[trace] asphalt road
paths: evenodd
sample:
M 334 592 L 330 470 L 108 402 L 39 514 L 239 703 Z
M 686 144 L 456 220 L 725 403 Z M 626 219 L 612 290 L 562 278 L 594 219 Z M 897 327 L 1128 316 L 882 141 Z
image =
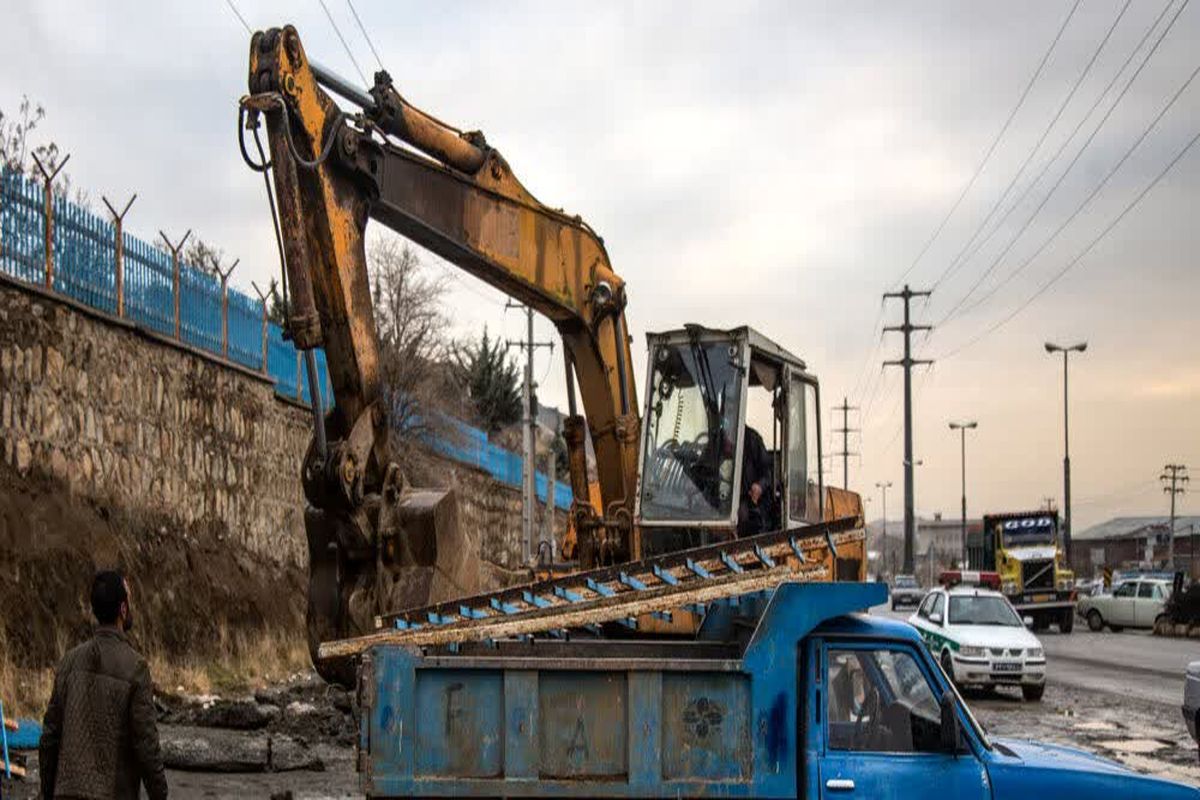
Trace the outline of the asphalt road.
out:
M 1149 631 L 1092 632 L 1080 621 L 1072 634 L 1062 635 L 1054 629 L 1038 634 L 1048 655 L 1048 680 L 1081 689 L 1131 696 L 1147 701 L 1178 707 L 1182 699 L 1185 667 L 1188 663 L 1200 659 L 1200 640 L 1153 636 Z M 902 609 L 892 612 L 888 606 L 876 606 L 871 612 L 905 620 L 913 613 L 913 609 Z

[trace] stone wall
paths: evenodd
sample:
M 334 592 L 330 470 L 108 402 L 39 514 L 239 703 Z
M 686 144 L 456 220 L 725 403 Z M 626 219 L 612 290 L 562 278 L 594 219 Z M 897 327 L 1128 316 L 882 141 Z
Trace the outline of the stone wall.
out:
M 304 565 L 305 551 L 299 465 L 309 438 L 309 411 L 276 395 L 270 379 L 170 341 L 87 308 L 7 280 L 0 280 L 0 430 L 4 460 L 21 474 L 50 477 L 82 497 L 116 505 L 127 513 L 147 512 L 174 520 L 183 528 L 208 525 L 245 545 L 249 551 L 280 563 Z M 483 558 L 503 571 L 519 568 L 521 507 L 519 492 L 474 469 L 422 452 L 414 486 L 453 486 L 460 502 L 460 524 L 475 530 Z M 559 513 L 556 528 L 561 531 L 565 517 Z

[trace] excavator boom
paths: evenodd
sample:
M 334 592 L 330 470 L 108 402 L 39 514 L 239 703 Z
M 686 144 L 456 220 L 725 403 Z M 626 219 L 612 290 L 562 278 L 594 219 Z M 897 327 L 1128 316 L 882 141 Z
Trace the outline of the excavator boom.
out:
M 613 270 L 601 240 L 581 219 L 544 206 L 525 189 L 502 156 L 477 132 L 464 134 L 410 105 L 397 93 L 385 71 L 367 93 L 308 61 L 296 30 L 290 26 L 253 34 L 250 50 L 249 93 L 242 101 L 242 138 L 265 118 L 271 162 L 257 166 L 272 173 L 288 306 L 287 333 L 301 350 L 325 347 L 335 403 L 309 448 L 302 475 L 310 507 L 305 517 L 310 553 L 309 640 L 315 656 L 318 642 L 366 631 L 383 608 L 427 603 L 474 588 L 440 565 L 438 553 L 456 548 L 454 526 L 440 496 L 424 492 L 418 502 L 389 457 L 388 424 L 365 252 L 366 221 L 374 219 L 550 318 L 563 338 L 571 412 L 565 424 L 580 562 L 591 567 L 637 557 L 632 512 L 636 491 L 639 418 L 624 310 L 625 284 Z M 604 513 L 598 515 L 589 500 L 584 438 L 591 434 Z M 359 106 L 351 115 L 340 108 L 325 88 Z M 575 410 L 576 379 L 587 420 Z

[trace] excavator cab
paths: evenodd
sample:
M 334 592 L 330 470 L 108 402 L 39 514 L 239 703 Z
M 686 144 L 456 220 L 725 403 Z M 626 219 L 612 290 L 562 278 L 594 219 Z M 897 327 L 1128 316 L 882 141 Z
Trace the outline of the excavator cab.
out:
M 800 359 L 750 327 L 722 330 L 690 326 L 683 329 L 648 335 L 649 364 L 639 473 L 641 477 L 635 514 L 640 535 L 641 555 L 648 556 L 715 543 L 726 539 L 817 523 L 824 518 L 818 383 Z

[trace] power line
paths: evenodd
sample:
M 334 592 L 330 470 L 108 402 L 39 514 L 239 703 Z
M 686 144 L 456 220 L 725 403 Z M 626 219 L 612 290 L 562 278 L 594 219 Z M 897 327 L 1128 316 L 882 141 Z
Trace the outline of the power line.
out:
M 385 70 L 382 60 L 369 35 L 360 17 L 353 4 L 352 0 L 347 0 L 347 4 L 359 29 L 376 59 L 381 70 Z
M 324 12 L 336 35 L 346 52 L 351 62 L 362 81 L 363 85 L 370 85 L 346 40 L 341 32 L 324 0 L 318 0 L 318 1 Z
M 233 0 L 226 0 L 226 4 L 241 24 L 248 34 L 252 34 L 252 31 L 245 19 L 236 7 Z
M 1008 196 L 1048 137 L 1086 78 L 1118 25 L 1130 6 L 1132 0 L 1126 0 L 1102 39 L 1094 50 L 1091 56 L 1050 120 L 1001 194 L 967 241 L 939 278 L 934 282 L 933 289 L 936 290 L 940 284 L 968 262 L 970 258 L 962 258 L 987 225 Z
M 1176 0 L 1167 0 L 1162 10 L 1144 33 L 1105 87 L 1096 97 L 1089 109 L 1082 115 L 1069 135 L 1062 140 L 1054 154 L 1048 159 L 1035 177 L 1025 187 L 1018 198 L 1011 204 L 985 237 L 978 243 L 966 257 L 969 262 L 1001 229 L 1014 212 L 1021 207 L 1028 196 L 1041 182 L 1068 146 L 1102 102 L 1170 9 Z M 954 318 L 954 312 L 970 295 L 974 288 L 960 299 L 959 305 L 938 322 L 939 327 Z M 1006 253 L 1015 242 L 1015 238 L 1005 250 Z M 988 270 L 995 267 L 995 260 Z
M 1024 234 L 1081 158 L 1151 59 L 1189 0 L 1185 0 L 1115 100 L 1079 149 L 1063 172 L 1007 245 L 996 257 L 982 275 L 975 282 L 959 302 L 958 308 L 975 292 Z M 1105 177 L 1065 221 L 1029 256 L 1015 269 L 994 285 L 966 309 L 966 313 L 978 307 L 1019 274 L 1040 255 L 1092 200 L 1150 132 L 1196 75 L 1192 74 Z M 948 315 L 938 322 L 943 325 L 952 316 Z
M 972 176 L 948 211 L 912 262 L 892 285 L 897 284 L 904 280 L 918 264 L 939 236 L 979 177 L 1028 96 L 1033 86 L 1042 72 L 1051 54 L 1056 47 L 1070 21 L 1079 7 L 1081 0 L 1077 0 L 1074 4 L 1020 95 L 1018 100 L 989 146 Z
M 1035 301 L 1068 272 L 1080 261 L 1124 219 L 1191 149 L 1200 139 L 1200 130 L 1189 141 L 1135 198 L 1082 250 L 1057 273 L 1039 288 L 1036 292 L 1004 318 L 958 348 L 940 357 L 939 361 L 950 358 L 971 346 L 1005 325 Z

